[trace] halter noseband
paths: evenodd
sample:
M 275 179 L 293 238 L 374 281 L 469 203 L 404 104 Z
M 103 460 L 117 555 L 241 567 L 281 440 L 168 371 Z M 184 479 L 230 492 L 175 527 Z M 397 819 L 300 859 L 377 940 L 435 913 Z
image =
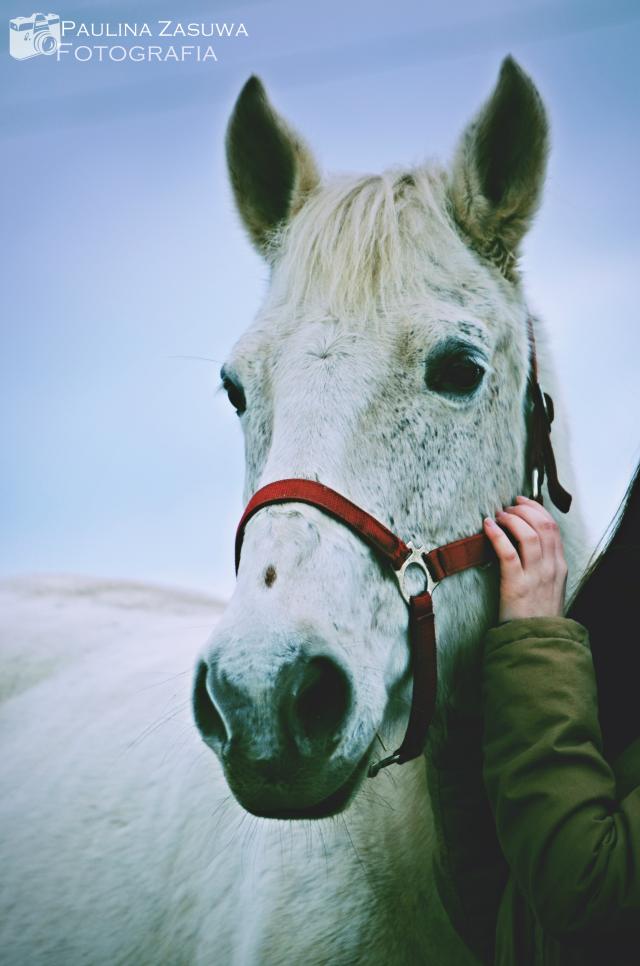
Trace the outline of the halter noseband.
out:
M 267 506 L 293 502 L 314 506 L 346 526 L 386 560 L 397 577 L 400 591 L 409 608 L 409 638 L 411 665 L 413 676 L 412 699 L 407 728 L 402 743 L 392 754 L 369 766 L 368 777 L 375 777 L 381 769 L 393 763 L 401 764 L 417 757 L 422 753 L 435 706 L 437 685 L 436 635 L 432 596 L 434 588 L 442 579 L 470 568 L 490 563 L 495 559 L 490 543 L 482 532 L 430 550 L 404 542 L 378 520 L 334 490 L 318 482 L 295 478 L 273 482 L 259 489 L 250 500 L 238 525 L 235 543 L 235 565 L 237 574 L 246 525 L 257 512 Z M 530 385 L 532 408 L 530 465 L 534 498 L 542 502 L 541 488 L 546 469 L 550 499 L 563 513 L 568 511 L 572 498 L 559 484 L 550 436 L 553 408 L 551 398 L 542 391 L 538 382 L 532 319 L 528 318 L 530 354 Z M 405 572 L 412 566 L 420 567 L 427 587 L 419 594 L 410 597 L 405 586 Z

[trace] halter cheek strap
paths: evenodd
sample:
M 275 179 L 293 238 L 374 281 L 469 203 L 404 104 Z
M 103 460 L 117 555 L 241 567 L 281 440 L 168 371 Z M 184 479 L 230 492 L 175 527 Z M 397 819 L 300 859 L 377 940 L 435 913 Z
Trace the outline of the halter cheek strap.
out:
M 554 414 L 553 402 L 549 394 L 543 391 L 538 380 L 536 349 L 532 317 L 528 316 L 527 322 L 530 356 L 529 386 L 532 407 L 529 434 L 529 467 L 532 479 L 533 498 L 542 503 L 542 486 L 546 472 L 548 493 L 552 502 L 562 513 L 568 512 L 573 498 L 560 484 L 550 435 Z

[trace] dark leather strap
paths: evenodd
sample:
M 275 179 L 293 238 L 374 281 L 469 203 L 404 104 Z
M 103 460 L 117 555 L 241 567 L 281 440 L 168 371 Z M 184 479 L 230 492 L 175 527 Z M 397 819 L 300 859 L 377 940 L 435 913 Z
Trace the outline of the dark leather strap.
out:
M 404 739 L 398 750 L 399 763 L 415 758 L 422 752 L 427 731 L 432 719 L 435 707 L 437 690 L 437 663 L 435 621 L 432 597 L 428 591 L 410 599 L 409 634 L 411 642 L 411 661 L 413 677 L 412 701 L 409 719 Z
M 527 321 L 530 352 L 530 364 L 529 383 L 532 405 L 532 415 L 529 436 L 529 462 L 531 472 L 537 471 L 539 493 L 533 496 L 542 503 L 541 491 L 546 472 L 548 493 L 552 502 L 561 512 L 568 513 L 573 498 L 560 484 L 550 433 L 554 415 L 553 401 L 547 393 L 543 393 L 538 380 L 537 359 L 533 321 L 530 315 Z

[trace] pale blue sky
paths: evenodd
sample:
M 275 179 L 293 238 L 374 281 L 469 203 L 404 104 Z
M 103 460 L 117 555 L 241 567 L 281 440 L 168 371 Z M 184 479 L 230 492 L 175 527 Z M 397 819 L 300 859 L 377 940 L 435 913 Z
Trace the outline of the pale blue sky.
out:
M 640 248 L 638 225 L 640 7 L 635 2 L 512 0 L 477 2 L 325 2 L 313 5 L 293 0 L 180 4 L 180 21 L 244 22 L 250 36 L 217 43 L 218 64 L 81 63 L 40 57 L 22 63 L 0 54 L 3 244 L 1 392 L 2 396 L 1 573 L 66 572 L 147 579 L 203 587 L 225 596 L 232 589 L 232 535 L 241 507 L 243 457 L 239 426 L 225 399 L 215 393 L 220 362 L 258 308 L 266 273 L 235 218 L 223 164 L 223 132 L 234 98 L 251 71 L 262 75 L 278 108 L 307 136 L 326 170 L 374 170 L 432 155 L 448 158 L 460 130 L 493 86 L 501 58 L 510 51 L 534 77 L 549 107 L 554 147 L 545 204 L 527 244 L 525 266 L 531 300 L 549 322 L 570 416 L 583 501 L 594 535 L 606 525 L 640 452 L 637 394 L 638 331 L 636 293 Z M 125 4 L 76 2 L 57 9 L 66 20 L 118 23 L 167 19 L 166 3 L 149 0 Z M 31 12 L 11 4 L 6 19 Z

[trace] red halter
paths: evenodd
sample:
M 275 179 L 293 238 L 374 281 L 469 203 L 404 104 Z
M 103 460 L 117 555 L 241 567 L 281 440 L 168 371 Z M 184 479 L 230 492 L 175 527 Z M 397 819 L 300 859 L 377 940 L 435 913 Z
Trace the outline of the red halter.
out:
M 380 769 L 395 762 L 400 764 L 418 756 L 422 751 L 435 706 L 437 678 L 435 629 L 432 596 L 433 589 L 441 579 L 466 569 L 490 562 L 493 558 L 489 542 L 483 533 L 459 540 L 428 552 L 405 543 L 371 515 L 335 491 L 318 482 L 302 479 L 287 479 L 268 484 L 256 492 L 248 504 L 238 526 L 235 548 L 236 572 L 238 568 L 245 527 L 252 516 L 265 506 L 290 502 L 306 503 L 323 511 L 347 526 L 390 563 L 398 579 L 401 593 L 409 605 L 409 634 L 413 679 L 412 703 L 406 733 L 402 743 L 392 755 L 369 767 L 369 777 L 374 777 Z M 421 594 L 409 597 L 404 586 L 404 575 L 407 568 L 416 564 L 425 574 L 427 587 Z
M 412 701 L 407 728 L 403 741 L 393 754 L 369 766 L 368 777 L 374 777 L 383 768 L 393 763 L 401 764 L 421 755 L 435 707 L 437 683 L 436 639 L 432 595 L 434 588 L 440 580 L 470 568 L 489 563 L 495 559 L 490 543 L 483 533 L 463 538 L 427 552 L 423 547 L 415 548 L 412 543 L 405 543 L 378 520 L 337 492 L 318 482 L 302 479 L 286 479 L 268 484 L 257 491 L 248 503 L 237 529 L 235 545 L 235 564 L 237 573 L 246 525 L 253 515 L 266 506 L 290 502 L 303 503 L 316 507 L 348 527 L 390 564 L 399 582 L 400 592 L 409 606 L 409 641 L 413 678 Z M 534 498 L 542 502 L 541 488 L 546 468 L 550 498 L 563 513 L 568 511 L 572 499 L 558 481 L 550 436 L 553 408 L 551 398 L 543 393 L 538 383 L 532 321 L 528 319 L 531 353 L 530 385 L 532 396 L 532 443 L 530 455 Z M 409 596 L 404 586 L 404 576 L 408 566 L 418 566 L 425 576 L 426 589 L 418 595 Z

